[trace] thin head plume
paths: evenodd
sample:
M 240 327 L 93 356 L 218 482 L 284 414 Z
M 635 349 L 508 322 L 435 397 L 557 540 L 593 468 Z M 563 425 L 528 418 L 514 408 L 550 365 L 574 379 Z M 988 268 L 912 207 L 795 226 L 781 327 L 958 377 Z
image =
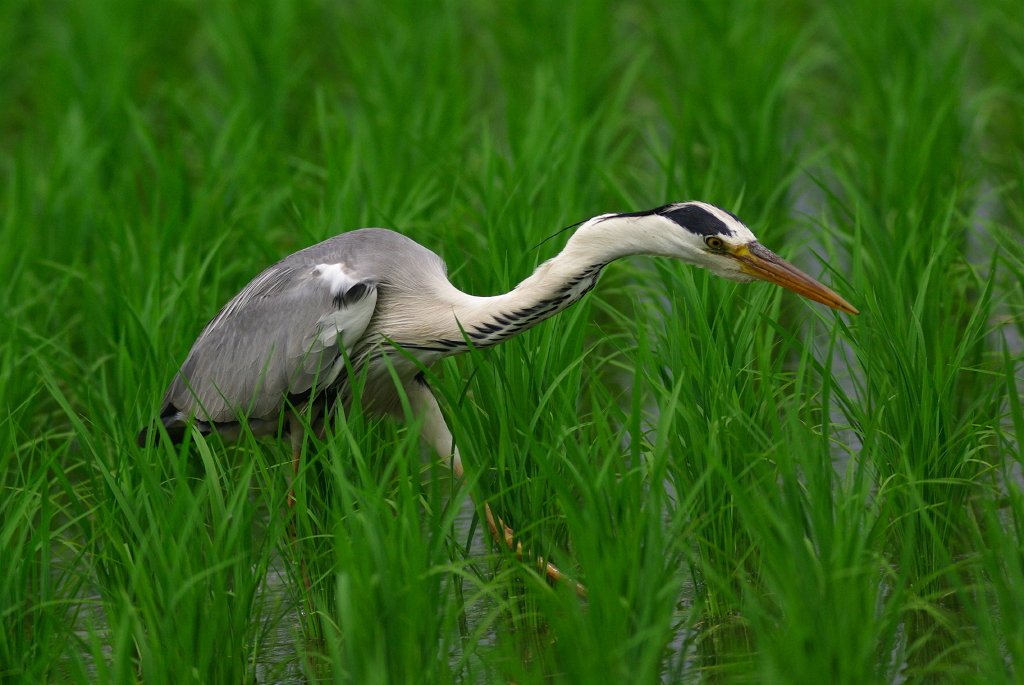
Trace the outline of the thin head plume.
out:
M 567 226 L 559 230 L 546 238 L 536 245 L 530 248 L 529 251 L 533 251 L 552 239 L 556 237 L 567 230 L 578 227 L 590 219 L 586 219 Z

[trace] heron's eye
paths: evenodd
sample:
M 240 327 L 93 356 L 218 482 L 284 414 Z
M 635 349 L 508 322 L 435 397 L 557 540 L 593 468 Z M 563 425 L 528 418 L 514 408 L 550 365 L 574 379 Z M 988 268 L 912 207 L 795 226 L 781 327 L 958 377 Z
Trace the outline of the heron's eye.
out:
M 718 251 L 725 249 L 725 245 L 724 241 L 720 238 L 716 236 L 710 236 L 705 239 L 705 243 L 711 250 Z

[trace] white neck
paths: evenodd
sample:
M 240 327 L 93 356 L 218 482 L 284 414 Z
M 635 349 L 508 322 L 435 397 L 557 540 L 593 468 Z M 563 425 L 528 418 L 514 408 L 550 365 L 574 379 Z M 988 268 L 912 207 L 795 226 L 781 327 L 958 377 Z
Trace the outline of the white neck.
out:
M 452 288 L 444 294 L 445 306 L 453 316 L 438 316 L 437 327 L 430 336 L 451 354 L 466 350 L 465 339 L 467 335 L 476 347 L 492 346 L 513 337 L 558 313 L 581 299 L 596 283 L 604 266 L 615 259 L 632 254 L 650 252 L 634 240 L 624 240 L 632 231 L 621 231 L 620 220 L 613 218 L 601 222 L 598 216 L 580 227 L 557 256 L 543 263 L 527 278 L 506 294 L 489 297 L 475 297 Z

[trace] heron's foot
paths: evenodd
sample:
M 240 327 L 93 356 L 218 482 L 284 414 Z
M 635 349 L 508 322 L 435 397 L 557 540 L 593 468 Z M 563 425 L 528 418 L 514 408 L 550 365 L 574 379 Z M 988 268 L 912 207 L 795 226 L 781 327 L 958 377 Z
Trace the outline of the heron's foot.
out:
M 488 526 L 495 540 L 499 545 L 504 544 L 509 550 L 513 550 L 518 560 L 522 562 L 523 556 L 522 543 L 514 540 L 514 531 L 504 523 L 501 519 L 494 516 L 489 505 L 485 503 L 484 508 Z M 542 557 L 537 557 L 538 568 L 543 571 L 548 578 L 556 582 L 571 582 L 579 596 L 585 598 L 587 593 L 585 586 L 571 579 L 553 564 L 547 561 Z

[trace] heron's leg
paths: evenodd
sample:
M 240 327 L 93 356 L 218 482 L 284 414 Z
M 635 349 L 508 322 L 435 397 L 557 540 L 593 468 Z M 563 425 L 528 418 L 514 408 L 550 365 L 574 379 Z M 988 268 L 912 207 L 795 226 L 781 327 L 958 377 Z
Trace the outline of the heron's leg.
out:
M 306 427 L 299 415 L 308 405 L 304 405 L 292 410 L 288 410 L 287 417 L 289 428 L 289 436 L 292 449 L 292 471 L 289 481 L 289 489 L 287 501 L 289 508 L 293 508 L 295 503 L 294 488 L 294 482 L 298 475 L 300 467 L 302 447 L 307 434 Z M 320 407 L 314 404 L 306 414 L 306 418 L 311 431 L 322 438 L 322 425 L 318 430 L 317 425 L 320 414 Z
M 287 499 L 288 508 L 293 508 L 295 504 L 295 480 L 298 476 L 300 466 L 302 446 L 305 438 L 305 431 L 301 421 L 294 412 L 290 412 L 288 417 L 289 423 L 290 441 L 292 449 L 292 471 L 289 481 L 289 489 Z
M 422 417 L 421 437 L 429 443 L 452 470 L 457 479 L 464 475 L 463 465 L 458 449 L 454 444 L 454 439 L 446 423 L 435 398 L 426 383 L 418 379 L 406 387 L 407 393 L 413 412 Z M 522 559 L 523 552 L 522 545 L 514 540 L 514 531 L 499 518 L 494 516 L 489 504 L 485 502 L 483 506 L 488 526 L 493 537 L 497 543 L 515 551 L 517 558 Z M 567 576 L 552 564 L 538 556 L 537 563 L 550 579 L 560 582 L 569 580 Z M 576 590 L 581 596 L 585 596 L 586 590 L 584 586 L 578 583 L 574 583 Z
M 461 478 L 464 473 L 462 461 L 452 435 L 446 423 L 435 398 L 429 387 L 418 377 L 413 383 L 406 387 L 406 391 L 413 413 L 422 418 L 420 437 L 433 447 L 446 465 L 451 468 L 457 478 Z

